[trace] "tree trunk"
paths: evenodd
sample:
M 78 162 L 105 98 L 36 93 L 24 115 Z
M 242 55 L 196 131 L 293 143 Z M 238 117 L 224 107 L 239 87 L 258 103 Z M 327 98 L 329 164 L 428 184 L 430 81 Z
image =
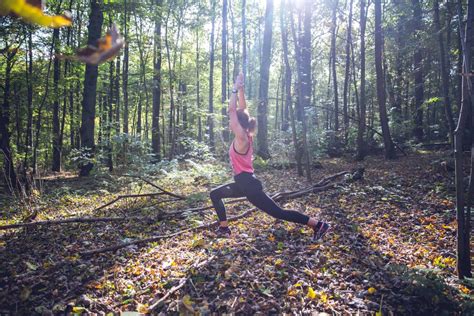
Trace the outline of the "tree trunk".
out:
M 16 49 L 6 50 L 6 60 L 4 86 L 3 101 L 1 110 L 0 121 L 0 150 L 3 154 L 4 170 L 5 176 L 10 193 L 13 194 L 19 190 L 19 187 L 13 161 L 13 156 L 10 144 L 10 132 L 9 128 L 10 120 L 10 105 L 11 83 L 11 71 L 13 67 L 13 61 L 17 51 Z
M 288 47 L 288 31 L 287 24 L 285 21 L 286 17 L 284 12 L 288 12 L 288 7 L 285 0 L 281 0 L 280 11 L 280 18 L 282 39 L 282 43 L 283 53 L 285 68 L 285 107 L 289 112 L 290 117 L 291 121 L 291 125 L 293 141 L 295 152 L 295 159 L 297 163 L 297 167 L 298 173 L 301 177 L 303 174 L 303 170 L 301 160 L 297 159 L 298 145 L 297 140 L 296 127 L 294 115 L 292 104 L 292 95 L 291 91 L 292 75 L 291 64 L 290 66 Z M 286 125 L 288 122 L 286 119 Z
M 242 12 L 242 18 L 241 16 L 242 22 L 242 66 L 244 77 L 246 80 L 247 78 L 247 49 L 246 18 L 246 0 L 242 0 L 241 8 Z
M 208 123 L 209 131 L 208 129 L 209 135 L 209 145 L 212 152 L 215 152 L 214 127 L 214 121 L 213 116 L 214 108 L 213 110 L 214 88 L 214 64 L 215 54 L 214 50 L 215 48 L 214 44 L 215 30 L 215 12 L 216 0 L 211 0 L 211 16 L 212 14 L 211 23 L 210 48 L 210 57 L 209 88 L 209 106 Z
M 53 32 L 53 42 L 55 54 L 53 66 L 53 118 L 53 151 L 52 170 L 57 172 L 61 171 L 61 153 L 59 141 L 60 137 L 60 133 L 59 104 L 59 90 L 60 68 L 60 62 L 58 57 L 59 51 L 59 29 L 55 28 Z
M 152 152 L 154 161 L 160 161 L 161 159 L 160 125 L 159 123 L 161 106 L 161 64 L 162 60 L 161 45 L 161 21 L 163 4 L 163 0 L 155 0 L 155 26 L 154 39 L 153 62 L 154 67 L 153 80 L 153 98 L 152 121 Z
M 366 48 L 365 43 L 365 34 L 367 17 L 366 14 L 366 4 L 365 0 L 360 0 L 360 91 L 359 106 L 360 108 L 357 141 L 357 149 L 356 160 L 363 160 L 366 154 L 366 144 L 365 140 L 366 128 L 366 90 L 365 92 L 366 85 L 365 66 L 366 61 L 365 52 Z
M 352 37 L 352 18 L 353 0 L 350 0 L 349 5 L 349 14 L 348 19 L 347 34 L 345 50 L 346 55 L 345 68 L 344 86 L 343 91 L 343 105 L 344 127 L 344 141 L 347 145 L 349 128 L 348 105 L 348 99 L 350 76 L 350 64 L 351 56 L 350 56 Z
M 26 170 L 29 165 L 28 159 L 32 145 L 33 136 L 32 132 L 33 116 L 33 65 L 32 30 L 31 25 L 28 29 L 28 44 L 27 67 L 26 75 L 27 85 L 27 125 L 25 145 L 25 151 L 24 166 Z
M 129 46 L 128 44 L 124 47 L 123 70 L 122 74 L 123 94 L 124 105 L 123 114 L 123 133 L 128 134 L 129 132 L 129 108 L 128 85 L 129 60 Z M 127 0 L 124 0 L 124 22 L 123 20 L 124 26 L 123 25 L 124 33 L 124 37 L 127 42 L 129 42 L 128 33 L 129 12 L 127 12 L 128 9 L 127 4 Z
M 472 177 L 470 180 L 468 191 L 467 199 L 465 199 L 464 175 L 464 162 L 463 145 L 464 131 L 468 118 L 468 108 L 474 107 L 473 96 L 473 86 L 472 77 L 467 75 L 472 71 L 471 66 L 472 32 L 472 26 L 474 23 L 474 0 L 468 0 L 468 6 L 467 19 L 465 29 L 462 27 L 461 1 L 458 2 L 458 6 L 461 41 L 463 50 L 462 85 L 462 96 L 458 124 L 454 134 L 455 177 L 456 191 L 456 213 L 458 230 L 457 231 L 457 270 L 459 278 L 472 277 L 471 269 L 470 246 L 470 205 L 472 201 L 472 194 L 474 190 L 472 187 Z M 472 160 L 471 161 L 471 172 L 473 171 Z M 474 148 L 471 143 L 471 150 Z
M 198 133 L 198 142 L 202 142 L 203 139 L 202 134 L 202 122 L 201 113 L 200 80 L 200 64 L 199 43 L 199 29 L 197 29 L 196 32 L 196 111 L 197 115 Z
M 258 108 L 258 114 L 257 118 L 258 122 L 258 129 L 257 136 L 258 146 L 257 155 L 266 160 L 270 158 L 268 146 L 268 124 L 267 120 L 268 106 L 269 73 L 271 61 L 272 26 L 273 22 L 273 0 L 266 0 L 265 25 L 263 45 L 260 69 L 259 99 Z
M 222 40 L 221 38 L 222 48 L 221 60 L 222 64 L 221 83 L 221 104 L 222 126 L 222 135 L 225 143 L 229 141 L 229 133 L 226 102 L 227 98 L 227 84 L 228 72 L 227 65 L 228 67 L 227 54 L 227 33 L 228 35 L 227 25 L 228 0 L 223 0 L 222 11 Z
M 81 148 L 89 159 L 93 159 L 94 154 L 95 145 L 94 138 L 96 103 L 96 92 L 98 72 L 98 65 L 86 65 L 84 84 L 83 100 L 82 105 L 81 138 Z M 103 21 L 103 14 L 98 0 L 91 0 L 91 12 L 89 17 L 88 36 L 88 45 L 94 45 L 101 35 L 101 29 Z M 80 176 L 88 176 L 93 167 L 93 163 L 90 160 L 80 165 Z
M 449 86 L 450 82 L 447 64 L 446 58 L 446 54 L 444 46 L 443 34 L 442 32 L 439 14 L 439 5 L 438 0 L 433 0 L 434 18 L 435 29 L 438 34 L 439 55 L 440 63 L 440 68 L 443 90 L 445 117 L 449 133 L 449 138 L 452 145 L 454 144 L 454 137 L 453 133 L 455 128 L 453 117 L 450 97 L 449 92 Z
M 107 166 L 110 172 L 113 171 L 113 154 L 112 135 L 113 113 L 113 109 L 116 102 L 115 95 L 115 63 L 113 60 L 109 62 L 109 89 L 107 101 L 108 107 L 108 112 L 106 128 L 106 140 L 107 162 Z
M 339 129 L 339 113 L 338 90 L 337 76 L 336 61 L 336 47 L 337 25 L 337 18 L 338 0 L 335 0 L 333 4 L 331 30 L 331 63 L 333 84 L 334 98 L 334 110 L 335 108 L 334 117 L 334 130 L 337 132 Z
M 386 108 L 386 94 L 383 67 L 383 50 L 382 17 L 381 0 L 374 0 L 375 10 L 375 60 L 376 72 L 377 96 L 379 108 L 379 112 L 384 144 L 385 154 L 385 159 L 392 159 L 396 158 L 396 155 L 390 133 Z
M 423 75 L 422 62 L 422 53 L 421 48 L 417 47 L 415 50 L 413 58 L 414 63 L 415 105 L 415 121 L 414 119 L 415 126 L 413 132 L 414 136 L 418 142 L 422 142 L 424 134 L 423 127 L 423 113 L 424 91 Z M 413 7 L 414 39 L 415 43 L 421 43 L 420 34 L 422 30 L 421 24 L 422 20 L 422 11 L 421 6 L 419 0 L 412 0 Z

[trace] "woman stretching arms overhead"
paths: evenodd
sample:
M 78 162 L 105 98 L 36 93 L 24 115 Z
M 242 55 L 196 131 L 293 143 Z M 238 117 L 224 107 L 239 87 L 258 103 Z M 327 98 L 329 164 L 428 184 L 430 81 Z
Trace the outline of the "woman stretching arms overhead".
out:
M 316 240 L 321 239 L 329 229 L 329 224 L 309 217 L 297 211 L 283 209 L 274 202 L 263 190 L 262 183 L 254 176 L 253 161 L 253 134 L 256 128 L 256 119 L 250 116 L 246 108 L 244 89 L 243 74 L 239 74 L 235 82 L 230 99 L 228 111 L 230 120 L 230 128 L 235 136 L 233 141 L 229 149 L 229 155 L 234 175 L 235 182 L 222 185 L 212 190 L 210 194 L 211 199 L 219 219 L 219 227 L 217 230 L 217 234 L 222 237 L 230 236 L 231 232 L 228 226 L 225 207 L 222 201 L 223 198 L 230 198 L 245 197 L 254 205 L 261 210 L 276 218 L 309 226 L 314 230 L 313 239 Z M 238 109 L 237 106 L 237 93 L 238 95 Z

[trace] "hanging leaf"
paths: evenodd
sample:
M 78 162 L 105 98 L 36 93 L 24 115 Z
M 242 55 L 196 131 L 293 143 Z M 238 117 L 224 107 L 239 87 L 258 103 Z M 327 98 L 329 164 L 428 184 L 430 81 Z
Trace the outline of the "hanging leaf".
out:
M 55 28 L 66 26 L 70 26 L 72 22 L 72 18 L 68 12 L 62 15 L 51 16 L 43 14 L 43 5 L 42 1 L 36 0 L 2 0 L 0 3 L 0 15 L 9 15 L 15 18 L 20 18 L 26 22 L 46 27 Z
M 119 32 L 115 24 L 113 24 L 105 36 L 101 38 L 96 41 L 95 45 L 88 45 L 87 47 L 77 50 L 76 55 L 70 56 L 63 55 L 57 56 L 62 58 L 80 61 L 91 65 L 97 65 L 110 60 L 114 58 L 119 52 L 121 48 L 125 45 L 125 41 Z

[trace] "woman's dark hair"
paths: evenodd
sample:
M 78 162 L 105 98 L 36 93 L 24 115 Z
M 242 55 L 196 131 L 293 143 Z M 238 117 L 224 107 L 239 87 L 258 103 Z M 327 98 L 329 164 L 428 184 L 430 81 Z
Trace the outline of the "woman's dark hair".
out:
M 256 119 L 253 117 L 251 117 L 246 109 L 239 109 L 238 108 L 237 113 L 238 120 L 241 126 L 251 134 L 255 132 L 257 125 Z

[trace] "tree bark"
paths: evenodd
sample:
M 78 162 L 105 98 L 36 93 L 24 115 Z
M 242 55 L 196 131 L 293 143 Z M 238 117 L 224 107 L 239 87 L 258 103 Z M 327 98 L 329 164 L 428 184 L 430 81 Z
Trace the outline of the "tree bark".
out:
M 331 35 L 331 64 L 333 84 L 334 100 L 334 110 L 335 108 L 334 117 L 334 130 L 337 132 L 339 129 L 339 114 L 338 85 L 337 80 L 336 57 L 336 48 L 337 26 L 337 16 L 338 0 L 335 0 L 333 4 L 332 12 Z
M 257 136 L 258 146 L 257 155 L 266 160 L 270 158 L 270 155 L 268 145 L 268 122 L 267 118 L 268 112 L 268 98 L 269 74 L 271 59 L 272 28 L 273 20 L 273 0 L 266 0 L 265 22 L 265 26 L 263 44 L 260 71 L 259 97 L 257 121 L 258 121 L 258 129 Z
M 462 96 L 458 124 L 454 134 L 455 179 L 456 191 L 456 199 L 457 235 L 457 270 L 459 278 L 472 277 L 471 269 L 470 246 L 470 206 L 472 195 L 472 177 L 469 184 L 467 202 L 465 198 L 464 175 L 464 161 L 463 146 L 464 130 L 468 119 L 468 109 L 474 106 L 472 101 L 473 91 L 473 86 L 472 77 L 468 75 L 471 73 L 471 52 L 473 41 L 472 36 L 472 26 L 474 23 L 474 0 L 469 0 L 467 18 L 465 29 L 462 25 L 463 16 L 461 13 L 462 3 L 458 0 L 459 23 L 459 27 L 463 52 L 462 83 Z M 472 161 L 471 159 L 471 171 L 473 170 Z M 472 150 L 474 146 L 470 145 Z
M 11 83 L 11 71 L 13 67 L 13 62 L 17 52 L 17 49 L 7 49 L 6 54 L 5 79 L 4 84 L 3 102 L 1 110 L 0 121 L 0 150 L 3 155 L 4 169 L 5 176 L 7 181 L 7 185 L 10 193 L 13 194 L 18 191 L 19 187 L 13 161 L 13 156 L 10 143 L 10 138 L 11 134 L 9 129 L 10 119 L 10 105 Z
M 154 70 L 153 77 L 153 98 L 152 121 L 152 149 L 154 161 L 160 161 L 161 159 L 160 125 L 159 123 L 161 106 L 161 64 L 162 60 L 161 45 L 161 24 L 163 1 L 161 0 L 155 0 L 155 23 L 153 59 Z
M 124 48 L 123 67 L 122 77 L 124 106 L 123 113 L 123 133 L 128 134 L 129 132 L 129 105 L 128 86 L 129 64 L 129 46 L 127 43 Z M 127 42 L 129 42 L 128 32 L 129 12 L 128 12 L 127 0 L 124 0 L 124 22 L 123 20 L 124 26 L 123 25 L 124 33 L 124 37 Z
M 213 116 L 214 108 L 213 110 L 214 88 L 214 63 L 215 55 L 214 57 L 215 51 L 214 53 L 215 48 L 214 44 L 215 30 L 215 12 L 216 0 L 211 0 L 211 16 L 212 14 L 211 23 L 210 48 L 210 54 L 209 87 L 209 104 L 208 123 L 209 131 L 208 129 L 209 137 L 209 145 L 212 152 L 215 152 L 214 127 L 214 120 Z
M 386 95 L 383 65 L 383 46 L 382 15 L 381 0 L 374 0 L 375 10 L 375 58 L 377 93 L 377 97 L 379 108 L 379 112 L 384 144 L 385 154 L 385 159 L 392 159 L 396 158 L 396 155 L 391 137 L 388 122 L 388 118 L 386 108 Z
M 449 86 L 450 82 L 447 64 L 445 48 L 444 47 L 443 33 L 442 32 L 439 14 L 439 5 L 438 0 L 433 0 L 434 18 L 435 29 L 438 36 L 439 54 L 440 64 L 440 68 L 443 90 L 445 117 L 449 133 L 449 138 L 452 145 L 454 144 L 454 135 L 453 135 L 455 127 L 454 123 L 450 97 L 449 92 Z
M 222 9 L 222 36 L 221 40 L 222 46 L 221 63 L 222 61 L 221 84 L 221 101 L 222 129 L 222 135 L 225 142 L 229 142 L 229 133 L 226 102 L 227 98 L 227 91 L 228 65 L 227 54 L 228 56 L 227 47 L 227 37 L 228 33 L 227 28 L 227 22 L 228 2 L 227 0 L 223 0 Z
M 366 77 L 365 72 L 366 64 L 365 66 L 366 61 L 365 52 L 366 54 L 365 34 L 367 17 L 366 14 L 366 4 L 365 0 L 360 0 L 360 92 L 359 105 L 360 109 L 359 118 L 358 132 L 357 139 L 357 149 L 356 160 L 363 160 L 366 154 L 366 144 L 365 140 L 366 128 Z
M 345 66 L 345 72 L 343 94 L 343 105 L 344 127 L 344 140 L 347 145 L 348 139 L 349 125 L 348 110 L 348 99 L 350 76 L 350 67 L 351 55 L 350 57 L 352 38 L 352 20 L 353 4 L 353 0 L 349 0 L 349 12 L 348 21 L 346 42 L 345 51 L 346 55 Z
M 81 140 L 81 148 L 86 156 L 90 159 L 92 159 L 94 155 L 95 145 L 94 137 L 96 106 L 96 94 L 98 71 L 98 65 L 86 65 L 84 84 L 83 100 L 82 105 Z M 91 12 L 89 17 L 88 36 L 88 44 L 93 46 L 100 37 L 103 20 L 103 14 L 98 0 L 91 0 Z M 80 165 L 80 176 L 88 176 L 93 167 L 93 163 L 90 160 Z
M 59 29 L 55 28 L 53 32 L 53 42 L 55 54 L 53 65 L 53 123 L 53 151 L 52 170 L 57 172 L 61 171 L 61 152 L 59 142 L 60 135 L 59 102 L 59 89 L 60 67 L 60 62 L 58 57 L 59 51 Z
M 415 125 L 413 132 L 414 137 L 418 142 L 422 142 L 424 136 L 423 125 L 423 113 L 424 91 L 423 75 L 422 62 L 422 53 L 421 48 L 417 47 L 415 50 L 413 57 L 414 67 L 415 101 L 415 117 L 414 121 Z M 420 3 L 420 0 L 412 0 L 413 9 L 414 39 L 416 43 L 421 43 L 420 37 L 420 33 L 422 30 L 421 21 L 422 23 L 422 11 Z

